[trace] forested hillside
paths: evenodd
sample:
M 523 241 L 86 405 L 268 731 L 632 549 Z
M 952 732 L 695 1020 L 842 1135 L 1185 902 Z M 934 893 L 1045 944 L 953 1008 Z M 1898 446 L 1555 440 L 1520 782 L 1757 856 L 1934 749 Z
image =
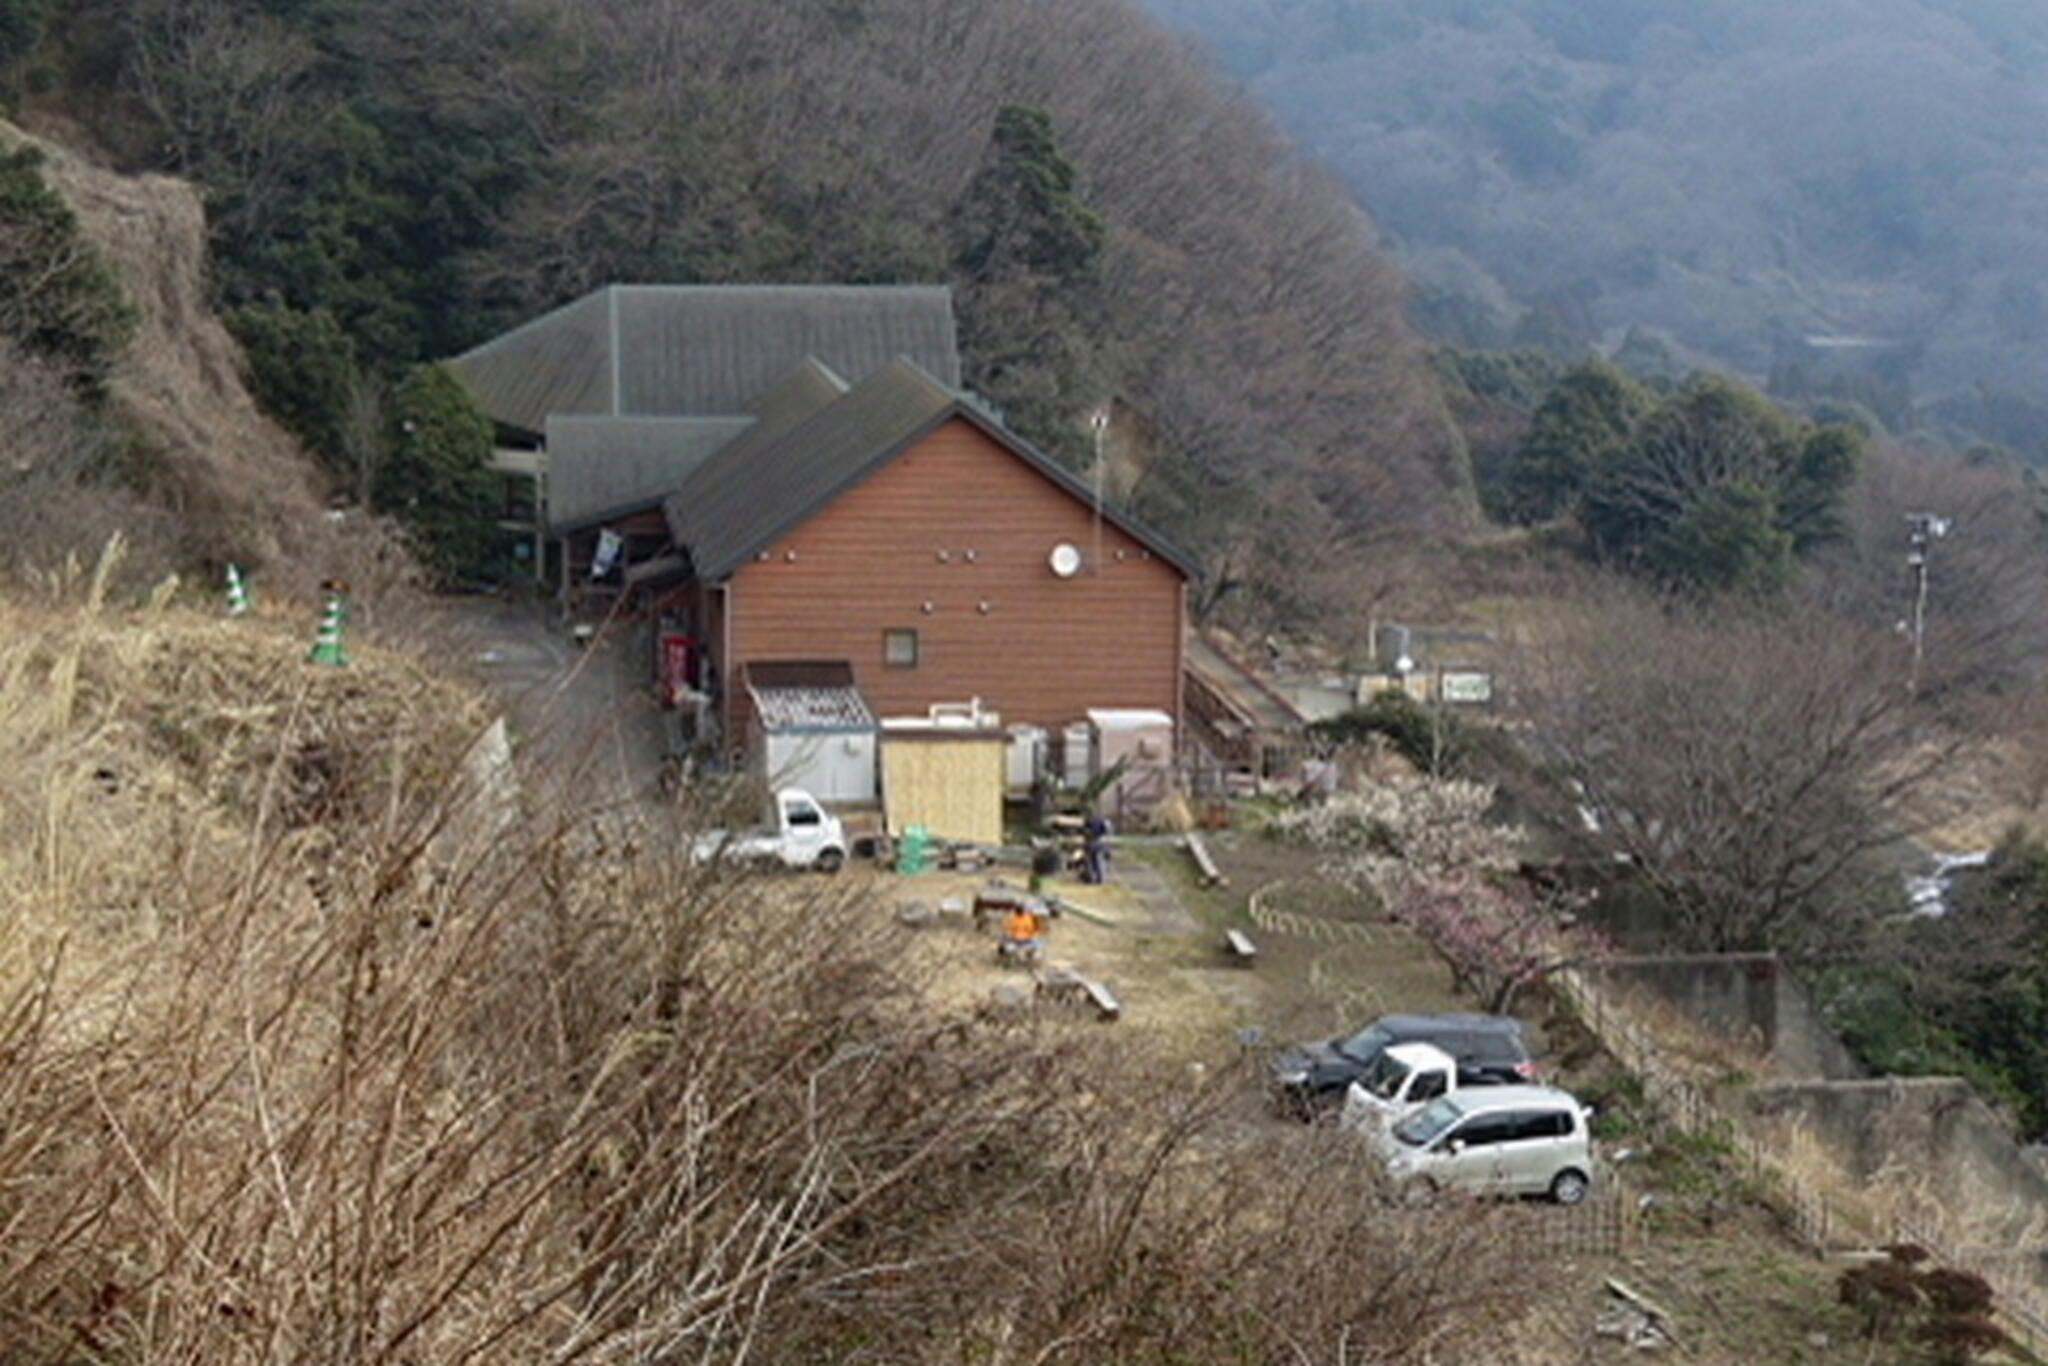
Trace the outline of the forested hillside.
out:
M 1123 0 L 964 7 L 938 0 L 582 4 L 561 0 L 89 0 L 61 10 L 2 0 L 12 35 L 0 53 L 24 123 L 93 144 L 124 168 L 169 171 L 198 181 L 208 197 L 218 298 L 247 347 L 258 395 L 333 466 L 338 484 L 372 488 L 392 388 L 410 365 L 445 355 L 606 281 L 947 281 L 957 289 L 970 381 L 1031 437 L 1074 460 L 1087 458 L 1085 415 L 1107 397 L 1122 400 L 1141 439 L 1117 441 L 1119 487 L 1215 568 L 1204 598 L 1299 617 L 1342 597 L 1375 536 L 1458 521 L 1472 509 L 1465 455 L 1404 320 L 1404 284 L 1343 192 L 1303 166 L 1258 111 L 1225 91 L 1195 55 Z
M 2016 0 L 1806 0 L 1792 5 L 1730 0 L 1470 0 L 1425 6 L 1386 0 L 1146 0 L 1154 12 L 1201 38 L 1313 154 L 1335 167 L 1399 246 L 1432 329 L 1463 344 L 1539 343 L 1567 350 L 1644 325 L 1760 378 L 1774 372 L 1787 398 L 1828 390 L 1876 399 L 1894 426 L 1924 426 L 1954 443 L 1985 436 L 2048 457 L 2048 414 L 2023 399 L 2048 362 L 2048 304 L 2035 269 L 2048 245 L 2048 191 L 2034 171 L 2048 149 L 2048 10 Z

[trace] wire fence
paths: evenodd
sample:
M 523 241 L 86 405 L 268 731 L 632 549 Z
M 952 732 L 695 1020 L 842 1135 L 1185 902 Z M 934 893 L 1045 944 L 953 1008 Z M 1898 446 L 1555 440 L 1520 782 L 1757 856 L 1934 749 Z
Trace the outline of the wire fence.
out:
M 1265 932 L 1325 944 L 1351 943 L 1369 945 L 1382 945 L 1411 939 L 1414 932 L 1398 924 L 1357 921 L 1286 909 L 1280 903 L 1293 883 L 1283 880 L 1266 884 L 1252 893 L 1248 901 L 1248 914 L 1253 923 Z
M 1654 1039 L 1581 971 L 1567 970 L 1554 975 L 1551 985 L 1575 1008 L 1591 1033 L 1643 1086 L 1647 1100 L 1684 1134 L 1708 1138 L 1724 1145 L 1747 1173 L 1770 1186 L 1790 1232 L 1811 1252 L 1820 1256 L 1838 1247 L 1843 1229 L 1856 1221 L 1843 1219 L 1827 1195 L 1788 1166 L 1777 1150 L 1748 1132 L 1710 1093 L 1672 1068 Z M 2019 1258 L 1989 1250 L 1959 1248 L 1938 1228 L 1901 1214 L 1892 1220 L 1891 1241 L 1919 1245 L 1940 1263 L 1980 1275 L 1996 1294 L 1998 1310 L 2006 1331 L 2033 1351 L 2048 1349 L 2048 1296 L 2034 1277 L 2016 1273 L 2008 1263 Z
M 1593 1036 L 1642 1085 L 1647 1101 L 1683 1134 L 1716 1142 L 1731 1154 L 1745 1174 L 1770 1188 L 1789 1234 L 1817 1257 L 1838 1248 L 1858 1221 L 1844 1217 L 1827 1194 L 1795 1170 L 1773 1146 L 1750 1133 L 1711 1093 L 1671 1066 L 1656 1039 L 1579 969 L 1564 969 L 1550 977 L 1551 987 L 1574 1007 Z M 1891 1241 L 1919 1245 L 1941 1263 L 1980 1275 L 1995 1293 L 2002 1326 L 2032 1352 L 2048 1351 L 2048 1297 L 2037 1279 L 2013 1268 L 2026 1254 L 1956 1246 L 1940 1229 L 1901 1214 L 1891 1222 Z M 1615 1255 L 1627 1247 L 1637 1225 L 1636 1203 L 1620 1180 L 1610 1179 L 1587 1205 L 1565 1210 L 1518 1211 L 1517 1234 L 1531 1253 L 1542 1255 Z M 1260 888 L 1249 897 L 1249 916 L 1263 931 L 1330 944 L 1382 944 L 1413 935 L 1405 926 L 1348 921 L 1287 910 L 1275 904 L 1288 886 L 1283 880 Z
M 1579 1205 L 1570 1207 L 1519 1205 L 1510 1210 L 1508 1223 L 1526 1255 L 1548 1258 L 1587 1257 L 1617 1257 L 1625 1253 L 1633 1238 L 1636 1222 L 1636 1203 L 1624 1186 L 1610 1179 Z

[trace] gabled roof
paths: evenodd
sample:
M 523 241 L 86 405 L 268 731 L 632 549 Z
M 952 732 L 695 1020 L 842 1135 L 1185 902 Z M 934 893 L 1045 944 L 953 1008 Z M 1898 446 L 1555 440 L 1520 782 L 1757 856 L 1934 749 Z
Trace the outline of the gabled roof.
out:
M 809 357 L 755 404 L 753 425 L 717 453 L 721 466 L 734 472 L 733 479 L 742 481 L 784 437 L 814 415 L 833 404 L 849 390 L 846 383 L 814 357 Z M 679 479 L 664 489 L 663 509 L 673 539 L 678 546 L 689 544 L 677 519 L 679 506 L 675 494 L 689 482 Z
M 1269 733 L 1292 733 L 1307 725 L 1299 710 L 1252 669 L 1204 631 L 1189 631 L 1185 647 L 1185 666 L 1207 683 L 1211 691 L 1250 727 Z
M 780 378 L 811 356 L 857 382 L 899 355 L 908 355 L 947 384 L 959 383 L 960 367 L 950 290 L 939 286 L 698 286 L 622 285 L 607 287 L 523 325 L 448 362 L 487 413 L 502 426 L 539 434 L 553 416 L 722 416 L 746 412 Z
M 698 579 L 720 580 L 940 425 L 957 417 L 967 421 L 1080 501 L 1092 503 L 1093 493 L 1081 480 L 1001 425 L 981 407 L 907 358 L 900 358 L 777 436 L 759 440 L 752 430 L 705 462 L 663 506 L 674 543 L 688 552 Z M 1187 576 L 1194 577 L 1193 563 L 1154 533 L 1115 508 L 1105 506 L 1104 517 Z
M 755 424 L 753 417 L 693 418 L 627 418 L 555 416 L 545 424 L 548 450 L 546 508 L 549 531 L 560 536 L 616 517 L 658 506 L 665 496 L 683 484 L 700 465 Z

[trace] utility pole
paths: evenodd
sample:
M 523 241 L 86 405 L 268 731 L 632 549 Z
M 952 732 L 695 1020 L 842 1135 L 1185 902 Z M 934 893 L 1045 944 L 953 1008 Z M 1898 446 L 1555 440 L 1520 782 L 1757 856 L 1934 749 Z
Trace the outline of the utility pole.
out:
M 1089 415 L 1094 438 L 1094 505 L 1093 544 L 1090 564 L 1092 573 L 1100 576 L 1102 563 L 1102 528 L 1105 474 L 1104 463 L 1104 446 L 1106 434 L 1111 420 L 1111 404 L 1106 400 Z
M 1924 655 L 1924 633 L 1929 582 L 1929 562 L 1933 543 L 1947 536 L 1953 523 L 1948 519 L 1929 513 L 1909 513 L 1906 518 L 1909 528 L 1908 567 L 1913 571 L 1915 582 L 1912 612 L 1908 626 L 1912 651 L 1908 691 L 1917 694 Z

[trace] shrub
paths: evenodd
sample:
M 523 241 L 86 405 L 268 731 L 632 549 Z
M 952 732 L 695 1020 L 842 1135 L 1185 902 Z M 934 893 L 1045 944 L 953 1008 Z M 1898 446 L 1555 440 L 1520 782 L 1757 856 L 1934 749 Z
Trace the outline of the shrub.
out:
M 31 145 L 0 154 L 0 332 L 30 352 L 58 360 L 83 392 L 100 393 L 115 358 L 134 330 L 136 317 L 113 274 L 83 237 L 75 214 L 42 176 L 43 152 Z
M 501 544 L 495 521 L 499 483 L 488 467 L 494 437 L 492 425 L 451 372 L 437 365 L 417 367 L 396 390 L 391 411 L 390 452 L 378 471 L 374 489 L 375 506 L 396 516 L 408 527 L 423 561 L 444 583 L 489 576 L 500 568 L 496 557 Z
M 1313 723 L 1309 728 L 1312 739 L 1327 745 L 1357 744 L 1378 735 L 1419 770 L 1428 773 L 1454 772 L 1469 755 L 1470 744 L 1461 722 L 1437 709 L 1428 708 L 1402 692 L 1382 691 L 1362 706 L 1355 707 L 1337 716 Z
M 1928 1265 L 1929 1254 L 1913 1244 L 1887 1247 L 1887 1260 L 1844 1270 L 1837 1282 L 1839 1302 L 1863 1314 L 1866 1331 L 1877 1341 L 1894 1341 L 1907 1336 L 1921 1341 L 1941 1363 L 1967 1363 L 2007 1345 L 2007 1337 L 1991 1320 L 1994 1297 L 1991 1287 L 1974 1273 Z
M 248 387 L 263 409 L 338 472 L 347 473 L 347 424 L 350 404 L 360 381 L 354 344 L 332 313 L 325 309 L 301 311 L 275 303 L 240 310 L 228 318 L 229 326 L 245 349 Z

